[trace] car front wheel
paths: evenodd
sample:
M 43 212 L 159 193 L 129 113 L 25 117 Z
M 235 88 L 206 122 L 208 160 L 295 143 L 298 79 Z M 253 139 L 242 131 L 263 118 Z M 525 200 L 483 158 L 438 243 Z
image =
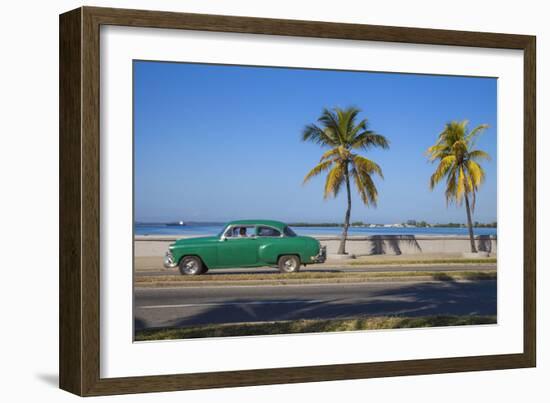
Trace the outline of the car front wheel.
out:
M 298 256 L 292 255 L 284 255 L 279 258 L 278 262 L 278 266 L 281 273 L 289 273 L 298 272 L 300 268 L 300 260 Z
M 203 273 L 204 267 L 201 260 L 197 257 L 193 256 L 188 256 L 181 259 L 179 266 L 180 273 L 183 275 L 199 275 Z

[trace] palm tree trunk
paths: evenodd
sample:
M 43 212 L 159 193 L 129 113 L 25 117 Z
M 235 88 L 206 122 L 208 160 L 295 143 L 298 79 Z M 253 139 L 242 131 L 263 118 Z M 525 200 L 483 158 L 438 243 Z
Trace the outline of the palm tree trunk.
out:
M 477 250 L 475 244 L 474 236 L 473 231 L 472 220 L 470 206 L 469 202 L 468 193 L 465 193 L 464 195 L 467 214 L 467 219 L 471 248 L 471 252 L 476 254 Z
M 347 208 L 345 216 L 344 225 L 339 248 L 337 254 L 346 254 L 345 248 L 350 221 L 351 205 L 351 193 L 349 176 L 348 167 L 346 163 L 344 174 L 346 182 L 347 198 Z

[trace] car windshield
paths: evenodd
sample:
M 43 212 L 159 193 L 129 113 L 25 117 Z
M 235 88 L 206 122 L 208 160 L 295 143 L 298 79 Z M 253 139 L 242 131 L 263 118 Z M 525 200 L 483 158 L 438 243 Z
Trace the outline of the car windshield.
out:
M 222 237 L 228 228 L 227 224 L 226 226 L 224 226 L 222 230 L 218 233 L 217 237 L 220 238 Z
M 283 233 L 284 231 L 285 236 L 291 237 L 295 237 L 298 235 L 288 226 L 286 226 L 285 225 Z

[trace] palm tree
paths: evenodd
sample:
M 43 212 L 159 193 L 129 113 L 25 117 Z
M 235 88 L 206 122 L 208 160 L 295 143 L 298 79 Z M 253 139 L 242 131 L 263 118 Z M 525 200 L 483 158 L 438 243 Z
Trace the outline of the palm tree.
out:
M 335 108 L 331 110 L 325 109 L 317 120 L 318 124 L 310 124 L 305 127 L 302 134 L 302 141 L 309 141 L 330 149 L 322 155 L 319 163 L 304 177 L 304 183 L 323 172 L 328 171 L 324 191 L 324 198 L 331 196 L 337 196 L 343 184 L 345 184 L 347 195 L 347 206 L 340 246 L 337 254 L 346 254 L 345 245 L 350 224 L 351 204 L 351 190 L 350 179 L 354 180 L 355 185 L 363 204 L 376 206 L 378 195 L 372 176 L 376 174 L 383 178 L 382 170 L 375 162 L 351 151 L 360 150 L 366 151 L 373 147 L 389 148 L 389 142 L 385 137 L 368 129 L 368 119 L 357 122 L 357 116 L 362 111 L 353 107 L 345 109 Z
M 431 162 L 438 161 L 438 165 L 430 180 L 430 190 L 445 178 L 446 184 L 445 196 L 447 204 L 454 203 L 461 206 L 463 199 L 466 207 L 468 226 L 472 253 L 477 252 L 474 239 L 472 224 L 472 213 L 475 209 L 476 193 L 485 178 L 485 173 L 479 162 L 483 160 L 490 160 L 489 154 L 484 151 L 475 148 L 476 139 L 489 125 L 482 124 L 469 131 L 468 126 L 468 121 L 452 121 L 446 124 L 444 129 L 439 135 L 435 144 L 426 151 Z M 470 196 L 473 201 L 470 207 Z

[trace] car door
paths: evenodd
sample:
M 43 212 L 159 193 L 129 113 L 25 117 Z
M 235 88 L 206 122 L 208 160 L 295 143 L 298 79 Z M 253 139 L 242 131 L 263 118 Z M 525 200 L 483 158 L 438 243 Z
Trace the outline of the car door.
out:
M 258 240 L 255 234 L 255 226 L 235 226 L 228 229 L 218 246 L 218 262 L 220 267 L 240 267 L 253 266 L 257 265 L 258 259 Z M 244 236 L 240 234 L 243 228 L 247 229 Z
M 284 241 L 281 231 L 275 228 L 267 226 L 259 225 L 256 232 L 258 241 L 258 261 L 263 264 L 274 264 L 277 262 L 277 258 L 281 253 Z

